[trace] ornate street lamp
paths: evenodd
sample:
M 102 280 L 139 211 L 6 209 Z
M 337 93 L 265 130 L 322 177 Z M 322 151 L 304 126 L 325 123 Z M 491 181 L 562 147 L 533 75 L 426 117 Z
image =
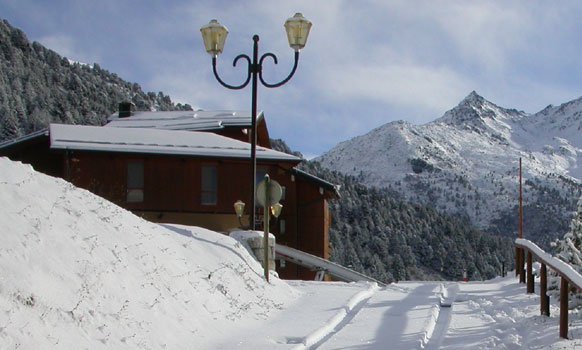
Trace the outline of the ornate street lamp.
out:
M 252 58 L 245 54 L 241 54 L 235 57 L 233 61 L 233 66 L 236 66 L 238 61 L 242 59 L 246 60 L 248 65 L 247 78 L 241 85 L 231 85 L 224 82 L 219 76 L 217 70 L 217 56 L 222 53 L 228 32 L 227 28 L 214 19 L 200 29 L 202 34 L 206 51 L 212 56 L 212 64 L 214 76 L 221 85 L 229 89 L 240 90 L 252 82 L 251 125 L 251 200 L 250 229 L 255 230 L 255 220 L 256 200 L 255 196 L 256 176 L 256 148 L 257 90 L 258 80 L 264 86 L 268 88 L 276 88 L 288 82 L 294 74 L 298 65 L 299 51 L 305 46 L 310 29 L 312 25 L 310 21 L 306 20 L 301 13 L 297 13 L 285 22 L 285 27 L 290 47 L 295 51 L 293 68 L 287 77 L 280 82 L 272 84 L 265 81 L 262 75 L 262 67 L 264 59 L 269 57 L 273 59 L 274 63 L 278 64 L 277 57 L 272 53 L 265 53 L 259 59 L 258 52 L 259 35 L 253 35 L 253 51 Z
M 258 184 L 257 193 L 258 202 L 263 206 L 264 210 L 263 220 L 264 220 L 263 246 L 264 250 L 263 264 L 264 268 L 264 276 L 267 282 L 269 282 L 269 253 L 270 217 L 272 213 L 277 219 L 279 216 L 283 206 L 278 202 L 282 197 L 282 188 L 278 182 L 274 180 L 271 180 L 268 174 L 266 174 L 263 180 Z M 274 257 L 274 251 L 273 253 L 273 259 Z

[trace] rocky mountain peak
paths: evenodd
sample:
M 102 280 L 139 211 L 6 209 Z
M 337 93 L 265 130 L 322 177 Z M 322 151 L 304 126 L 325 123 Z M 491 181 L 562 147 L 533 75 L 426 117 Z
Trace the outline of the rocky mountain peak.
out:
M 437 123 L 442 123 L 458 127 L 467 128 L 471 128 L 475 127 L 482 128 L 487 126 L 491 127 L 491 121 L 494 124 L 499 122 L 504 123 L 511 120 L 518 120 L 525 116 L 525 113 L 512 109 L 506 109 L 498 106 L 484 98 L 475 91 L 472 91 L 469 95 L 462 100 L 457 106 L 447 112 L 440 118 L 435 121 Z
M 478 126 L 483 125 L 483 119 L 488 118 L 494 118 L 494 113 L 491 113 L 493 109 L 494 105 L 481 96 L 477 92 L 473 91 L 458 104 L 458 105 L 444 114 L 441 118 L 435 121 L 453 126 Z
M 462 100 L 457 107 L 465 106 L 468 107 L 477 107 L 475 108 L 481 107 L 488 101 L 480 95 L 475 91 L 474 90 Z

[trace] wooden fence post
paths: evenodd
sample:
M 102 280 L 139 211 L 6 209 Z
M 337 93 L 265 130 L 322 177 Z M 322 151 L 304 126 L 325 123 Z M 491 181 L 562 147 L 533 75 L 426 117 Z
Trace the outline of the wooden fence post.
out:
M 568 281 L 562 275 L 561 279 L 560 292 L 560 321 L 559 332 L 561 338 L 568 339 L 568 304 L 569 290 Z
M 534 293 L 534 282 L 532 270 L 532 254 L 528 249 L 527 254 L 527 293 Z
M 525 257 L 525 251 L 528 251 L 527 261 L 528 259 L 528 285 L 528 293 L 530 293 L 530 284 L 533 283 L 533 276 L 531 276 L 531 262 L 534 258 L 541 262 L 540 277 L 540 308 L 541 314 L 549 316 L 550 312 L 550 307 L 549 302 L 550 298 L 547 294 L 547 287 L 548 283 L 547 270 L 548 267 L 555 271 L 560 277 L 559 328 L 559 336 L 564 339 L 568 339 L 569 297 L 570 287 L 582 290 L 581 274 L 573 270 L 569 264 L 561 260 L 546 253 L 535 244 L 529 241 L 521 239 L 516 239 L 516 246 L 520 249 L 517 251 L 519 260 L 523 264 Z M 520 284 L 522 275 L 525 280 L 525 270 L 518 267 L 520 271 Z
M 540 307 L 541 315 L 550 316 L 549 311 L 549 296 L 547 296 L 547 268 L 545 263 L 542 263 L 540 273 L 540 302 L 541 300 Z
M 516 277 L 520 276 L 519 269 L 520 263 L 519 256 L 520 248 L 516 246 L 515 249 L 515 275 Z

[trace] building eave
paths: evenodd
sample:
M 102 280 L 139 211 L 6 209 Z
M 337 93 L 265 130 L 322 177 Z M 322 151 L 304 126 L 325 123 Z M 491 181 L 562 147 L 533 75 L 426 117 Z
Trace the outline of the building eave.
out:
M 48 137 L 49 133 L 49 128 L 45 128 L 35 132 L 16 138 L 6 141 L 0 142 L 0 150 L 10 149 L 11 148 L 16 147 L 20 145 L 28 143 L 44 137 Z
M 330 192 L 333 196 L 337 198 L 341 198 L 340 190 L 340 186 L 331 183 L 314 175 L 308 173 L 302 170 L 295 168 L 292 169 L 292 174 L 296 176 L 301 177 L 309 181 L 317 184 L 323 188 L 326 191 Z

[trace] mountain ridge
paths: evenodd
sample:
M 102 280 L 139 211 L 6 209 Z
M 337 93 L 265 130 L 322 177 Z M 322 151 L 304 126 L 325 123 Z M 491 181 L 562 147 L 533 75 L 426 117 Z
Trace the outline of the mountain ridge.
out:
M 572 100 L 557 107 L 549 106 L 537 113 L 531 114 L 498 106 L 473 91 L 456 106 L 433 121 L 420 125 L 403 122 L 390 122 L 374 129 L 368 133 L 340 143 L 325 154 L 316 159 L 326 168 L 354 176 L 369 186 L 391 188 L 413 203 L 431 204 L 440 211 L 465 217 L 481 229 L 512 235 L 518 226 L 506 224 L 517 204 L 518 168 L 519 158 L 523 160 L 526 205 L 548 207 L 545 216 L 554 215 L 545 226 L 535 228 L 534 236 L 544 246 L 567 231 L 567 224 L 555 228 L 556 221 L 569 222 L 568 217 L 575 208 L 575 203 L 582 190 L 580 179 L 582 175 L 582 99 Z M 547 193 L 552 193 L 552 200 L 548 199 Z

